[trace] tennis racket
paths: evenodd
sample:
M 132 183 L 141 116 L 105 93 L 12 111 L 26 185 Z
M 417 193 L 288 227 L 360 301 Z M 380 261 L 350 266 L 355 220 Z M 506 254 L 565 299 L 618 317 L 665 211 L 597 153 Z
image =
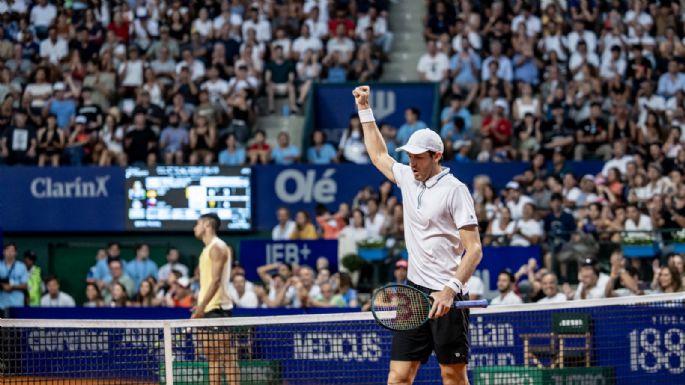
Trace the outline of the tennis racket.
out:
M 395 331 L 401 331 L 414 329 L 418 328 L 428 321 L 431 307 L 433 299 L 421 291 L 413 287 L 400 284 L 389 284 L 374 291 L 371 301 L 371 310 L 374 317 L 378 324 L 388 329 Z M 466 300 L 462 301 L 455 301 L 453 306 L 458 309 L 480 307 L 487 307 L 488 304 L 486 300 Z

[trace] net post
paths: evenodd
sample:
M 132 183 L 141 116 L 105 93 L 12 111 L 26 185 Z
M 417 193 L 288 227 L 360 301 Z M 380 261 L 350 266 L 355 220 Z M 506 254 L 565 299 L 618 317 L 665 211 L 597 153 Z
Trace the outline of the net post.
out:
M 163 343 L 164 355 L 165 375 L 166 385 L 174 385 L 173 370 L 173 361 L 172 340 L 171 327 L 169 321 L 164 321 L 163 326 Z

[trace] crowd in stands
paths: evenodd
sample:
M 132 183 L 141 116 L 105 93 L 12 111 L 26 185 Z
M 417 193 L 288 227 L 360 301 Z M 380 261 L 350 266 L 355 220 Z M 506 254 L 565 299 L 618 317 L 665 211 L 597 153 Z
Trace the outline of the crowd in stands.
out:
M 313 82 L 365 81 L 379 79 L 394 37 L 387 26 L 388 2 L 384 0 L 360 0 L 250 1 L 246 0 L 141 2 L 23 0 L 0 3 L 0 164 L 76 165 L 179 164 L 243 164 L 292 162 L 300 159 L 299 151 L 288 151 L 287 133 L 274 150 L 264 143 L 264 133 L 257 132 L 255 122 L 258 116 L 275 113 L 275 97 L 287 97 L 283 115 L 301 112 Z

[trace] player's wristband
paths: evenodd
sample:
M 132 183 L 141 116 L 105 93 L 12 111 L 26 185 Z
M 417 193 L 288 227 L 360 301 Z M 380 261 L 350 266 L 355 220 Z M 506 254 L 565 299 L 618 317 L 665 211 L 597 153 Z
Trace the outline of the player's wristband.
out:
M 445 285 L 445 286 L 450 288 L 453 292 L 454 291 L 455 295 L 459 295 L 465 292 L 465 286 L 460 280 L 456 278 L 451 278 Z
M 360 117 L 360 122 L 363 123 L 375 122 L 375 119 L 371 108 L 360 110 L 358 112 L 359 119 Z

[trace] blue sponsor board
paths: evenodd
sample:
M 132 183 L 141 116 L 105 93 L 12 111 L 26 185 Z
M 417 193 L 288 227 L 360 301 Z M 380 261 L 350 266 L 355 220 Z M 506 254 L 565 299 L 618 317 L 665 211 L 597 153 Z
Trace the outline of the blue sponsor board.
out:
M 539 266 L 541 266 L 541 248 L 538 246 L 522 247 L 504 246 L 497 247 L 493 246 L 485 246 L 483 249 L 483 258 L 478 266 L 475 274 L 481 278 L 485 286 L 486 291 L 497 291 L 497 280 L 499 272 L 505 269 L 509 269 L 515 274 L 519 267 L 527 263 L 530 258 L 535 258 Z
M 302 266 L 305 265 L 316 269 L 316 262 L 318 258 L 323 257 L 328 260 L 331 273 L 337 272 L 338 268 L 338 240 L 288 241 L 249 240 L 245 240 L 240 242 L 241 263 L 245 269 L 247 279 L 258 283 L 260 279 L 257 273 L 257 268 L 260 266 L 273 263 L 285 263 Z
M 117 167 L 62 167 L 58 168 L 20 167 L 0 167 L 0 216 L 4 230 L 13 232 L 26 231 L 59 232 L 77 231 L 84 232 L 107 231 L 124 231 L 124 169 Z
M 589 315 L 590 350 L 579 349 L 574 354 L 589 355 L 590 367 L 610 368 L 606 373 L 615 373 L 616 379 L 590 374 L 585 378 L 571 383 L 632 385 L 685 383 L 685 309 L 682 300 L 660 303 L 622 305 L 472 315 L 470 321 L 470 376 L 475 368 L 524 368 L 524 336 L 529 333 L 548 333 L 552 331 L 553 314 L 567 313 L 570 317 L 579 313 Z M 373 384 L 385 382 L 389 364 L 392 333 L 368 321 L 248 326 L 232 330 L 239 340 L 241 360 L 267 360 L 278 365 L 283 384 Z M 147 331 L 143 329 L 36 329 L 23 330 L 19 338 L 10 340 L 21 342 L 22 349 L 12 350 L 12 354 L 21 354 L 22 358 L 9 361 L 22 363 L 21 371 L 11 367 L 8 374 L 18 374 L 88 378 L 94 375 L 155 381 L 163 358 L 161 330 Z M 196 349 L 197 342 L 189 332 L 190 328 L 174 328 L 173 347 L 175 361 L 200 361 L 204 358 Z M 439 367 L 432 356 L 420 370 L 416 383 L 440 384 Z M 501 384 L 524 383 L 515 378 L 504 379 Z M 565 367 L 570 368 L 584 365 L 567 362 Z M 568 346 L 583 347 L 567 340 Z M 13 333 L 16 329 L 5 329 L 4 333 Z
M 404 112 L 407 108 L 414 107 L 421 111 L 420 119 L 430 127 L 437 130 L 437 118 L 439 103 L 437 103 L 438 94 L 436 85 L 428 83 L 384 83 L 382 84 L 371 84 L 372 90 L 370 103 L 374 111 L 375 118 L 379 122 L 387 122 L 398 128 L 405 122 Z M 337 143 L 344 130 L 348 127 L 350 116 L 356 113 L 356 107 L 351 92 L 357 84 L 322 84 L 316 86 L 314 92 L 315 126 L 327 133 L 328 139 Z

